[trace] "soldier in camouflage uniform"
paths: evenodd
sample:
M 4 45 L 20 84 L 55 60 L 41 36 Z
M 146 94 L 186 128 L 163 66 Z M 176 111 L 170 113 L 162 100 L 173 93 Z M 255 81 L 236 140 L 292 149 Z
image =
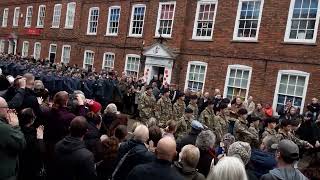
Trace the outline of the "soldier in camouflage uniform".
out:
M 277 133 L 275 129 L 275 128 L 277 124 L 277 120 L 274 118 L 267 118 L 265 121 L 265 122 L 267 125 L 267 126 L 262 134 L 262 139 L 263 139 L 267 136 L 275 136 Z
M 139 112 L 141 119 L 141 121 L 145 124 L 151 117 L 155 117 L 154 110 L 155 110 L 156 100 L 152 93 L 152 88 L 151 86 L 147 86 L 146 91 L 141 95 L 138 108 L 139 108 Z
M 250 147 L 259 148 L 260 143 L 259 140 L 259 124 L 261 119 L 258 117 L 252 117 L 251 120 L 250 126 L 248 130 L 251 133 L 255 136 L 254 140 L 253 138 L 250 144 L 252 146 Z
M 176 122 L 177 121 L 184 115 L 184 114 L 186 107 L 186 105 L 184 101 L 185 100 L 185 96 L 184 93 L 178 93 L 177 97 L 177 101 L 175 102 L 173 106 L 173 110 Z
M 283 119 L 280 124 L 280 128 L 277 133 L 276 136 L 279 142 L 280 141 L 284 139 L 287 139 L 292 141 L 298 145 L 298 146 L 306 148 L 313 148 L 313 146 L 308 142 L 300 139 L 295 136 L 291 133 L 291 124 L 290 120 L 286 119 Z
M 243 108 L 240 108 L 238 112 L 238 116 L 239 116 L 236 122 L 235 123 L 234 129 L 236 141 L 241 141 L 250 143 L 254 140 L 256 140 L 256 136 L 250 132 L 249 132 L 247 124 L 248 124 L 247 119 L 246 121 L 247 115 L 247 110 Z
M 214 117 L 214 127 L 217 138 L 217 142 L 219 142 L 221 141 L 223 136 L 228 133 L 229 124 L 230 114 L 228 107 L 226 104 L 221 104 L 219 107 L 219 112 L 217 112 L 217 116 Z
M 159 126 L 161 127 L 165 127 L 167 122 L 167 121 L 172 120 L 173 116 L 173 112 L 172 105 L 171 101 L 169 97 L 170 96 L 170 92 L 169 89 L 164 89 L 162 97 L 158 100 L 156 107 L 156 111 L 155 113 L 157 120 L 158 118 Z
M 191 124 L 192 120 L 194 120 L 193 114 L 193 110 L 189 108 L 186 108 L 184 111 L 184 115 L 180 118 L 179 119 L 177 125 L 177 129 L 176 134 L 177 138 L 181 137 L 185 134 L 191 130 Z
M 194 118 L 197 119 L 198 119 L 198 107 L 197 103 L 198 97 L 195 95 L 191 95 L 190 98 L 190 102 L 188 106 L 186 107 L 192 109 L 194 114 Z
M 204 109 L 200 115 L 199 120 L 201 123 L 211 130 L 215 132 L 214 125 L 214 121 L 215 113 L 214 115 L 213 105 L 214 107 L 212 100 L 208 100 L 208 106 Z

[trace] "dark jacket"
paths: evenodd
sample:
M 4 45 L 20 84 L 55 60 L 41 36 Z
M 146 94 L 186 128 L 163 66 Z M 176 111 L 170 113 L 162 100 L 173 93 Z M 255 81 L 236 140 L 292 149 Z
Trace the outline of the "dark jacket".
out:
M 19 172 L 19 179 L 23 180 L 26 179 L 37 179 L 38 176 L 40 171 L 43 166 L 43 160 L 44 156 L 45 148 L 43 140 L 37 139 L 37 133 L 35 128 L 33 127 L 22 127 L 22 131 L 25 137 L 26 143 L 26 147 L 23 151 L 19 158 L 20 167 Z
M 276 162 L 274 155 L 274 154 L 262 151 L 257 149 L 253 149 L 251 155 L 250 162 L 249 160 L 248 168 L 253 172 L 255 176 L 259 178 L 263 175 L 267 173 L 271 170 L 275 168 L 277 163 Z
M 205 179 L 204 175 L 200 173 L 194 168 L 188 166 L 180 162 L 174 162 L 173 168 L 182 176 L 183 176 L 185 180 L 205 180 Z
M 131 170 L 136 166 L 140 164 L 143 164 L 148 163 L 154 160 L 155 158 L 154 154 L 148 151 L 148 150 L 144 144 L 144 143 L 134 140 L 130 140 L 122 144 L 119 148 L 118 164 L 120 162 L 122 158 L 126 158 L 125 159 L 115 175 L 115 180 L 121 180 L 126 179 L 126 178 Z
M 156 159 L 156 160 L 150 163 L 136 166 L 129 174 L 127 178 L 127 180 L 184 180 L 184 179 L 177 171 L 172 168 L 171 167 L 171 162 L 164 160 Z
M 177 144 L 177 151 L 180 152 L 182 148 L 186 145 L 191 144 L 191 145 L 195 145 L 196 140 L 201 131 L 196 130 L 192 128 L 192 129 L 189 133 L 185 135 L 180 139 L 178 139 Z
M 208 106 L 208 99 L 205 100 L 204 98 L 200 98 L 198 102 L 199 112 L 198 111 L 199 115 L 200 115 L 203 110 Z
M 215 155 L 215 151 L 213 150 L 200 150 L 200 158 L 197 167 L 198 171 L 206 177 L 207 177 L 210 171 L 211 163 L 212 163 L 212 159 L 216 159 L 214 161 L 215 165 L 218 161 L 218 160 Z
M 303 140 L 308 141 L 310 143 L 314 145 L 316 142 L 314 131 L 313 128 L 314 130 L 314 124 L 312 120 L 308 120 L 310 121 L 304 121 L 296 132 L 296 133 L 302 141 Z
M 8 124 L 6 124 L 4 120 L 0 118 L 0 179 L 8 179 L 12 177 L 16 176 L 16 171 L 18 154 L 23 150 L 26 144 L 25 139 L 23 134 L 20 130 L 19 126 L 13 127 L 12 127 Z
M 54 169 L 55 179 L 64 180 L 92 180 L 96 179 L 96 174 L 93 154 L 86 148 L 84 142 L 79 138 L 72 137 L 68 136 L 57 143 L 55 149 L 55 167 Z
M 298 169 L 292 168 L 277 168 L 272 170 L 267 174 L 263 175 L 260 180 L 307 180 L 307 179 Z
M 91 122 L 88 119 L 88 131 L 84 137 L 84 141 L 87 148 L 89 150 L 94 154 L 95 160 L 97 162 L 101 160 L 101 141 L 100 139 L 101 135 L 98 128 Z

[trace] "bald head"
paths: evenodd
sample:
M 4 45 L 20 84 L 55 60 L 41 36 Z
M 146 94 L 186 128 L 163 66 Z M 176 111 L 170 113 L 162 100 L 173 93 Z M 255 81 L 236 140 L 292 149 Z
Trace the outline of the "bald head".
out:
M 157 145 L 156 154 L 158 159 L 166 160 L 168 161 L 172 161 L 175 157 L 177 152 L 176 151 L 176 144 L 175 140 L 171 137 L 165 137 L 161 139 L 160 140 Z
M 7 115 L 8 105 L 5 99 L 1 97 L 0 98 L 0 118 L 5 119 L 6 119 Z
M 144 143 L 147 142 L 148 138 L 149 140 L 149 132 L 148 128 L 144 125 L 138 125 L 135 129 L 133 133 L 134 137 L 134 140 L 136 140 L 140 141 Z

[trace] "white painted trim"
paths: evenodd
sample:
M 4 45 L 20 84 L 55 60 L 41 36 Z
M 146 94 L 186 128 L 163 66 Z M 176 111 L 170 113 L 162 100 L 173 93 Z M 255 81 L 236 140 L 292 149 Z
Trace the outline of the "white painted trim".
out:
M 76 9 L 76 2 L 69 2 L 67 5 L 67 9 L 66 13 L 65 24 L 64 28 L 67 29 L 73 29 L 75 19 Z M 72 25 L 69 26 L 68 23 L 69 10 L 71 5 L 73 5 L 74 4 L 75 9 L 74 7 L 73 17 L 73 21 Z
M 230 73 L 231 69 L 237 69 L 244 70 L 248 70 L 249 72 L 247 87 L 246 95 L 245 99 L 249 98 L 248 97 L 249 92 L 250 88 L 251 79 L 252 73 L 252 67 L 244 65 L 236 64 L 234 65 L 229 65 L 227 69 L 227 73 L 225 81 L 224 92 L 223 97 L 226 98 L 227 96 L 227 90 L 229 82 Z
M 203 84 L 202 91 L 203 92 L 205 88 L 206 75 L 207 73 L 208 63 L 200 61 L 189 61 L 188 63 L 186 76 L 185 80 L 185 84 L 184 89 L 187 89 L 188 87 L 189 76 L 190 70 L 191 65 L 194 65 L 205 66 L 205 71 Z
M 310 75 L 309 73 L 297 70 L 279 70 L 278 73 L 276 85 L 274 93 L 273 105 L 272 105 L 274 113 L 275 114 L 277 114 L 276 110 L 278 98 L 279 87 L 280 87 L 281 76 L 285 74 L 292 75 L 300 76 L 304 76 L 306 78 L 305 80 L 305 84 L 303 92 L 301 105 L 300 114 L 304 113 L 303 112 L 306 96 L 307 91 L 308 87 L 309 79 Z
M 98 15 L 97 24 L 96 28 L 98 32 L 98 28 L 99 24 L 98 26 L 99 23 L 100 9 L 99 7 L 91 7 L 89 10 L 88 20 L 87 23 L 88 21 L 87 26 L 87 35 L 97 35 L 97 32 L 93 33 L 90 32 L 90 19 L 92 11 L 97 10 L 98 10 Z
M 161 9 L 162 5 L 170 4 L 174 4 L 173 16 L 172 18 L 171 31 L 170 35 L 162 34 L 162 37 L 167 38 L 171 38 L 173 33 L 173 26 L 175 17 L 176 1 L 170 1 L 166 2 L 159 2 L 159 5 L 158 14 L 156 28 L 155 32 L 155 36 L 158 37 L 160 36 L 159 32 L 158 32 L 160 24 Z
M 119 32 L 120 25 L 121 11 L 121 6 L 111 6 L 110 8 L 109 6 L 108 15 L 108 19 L 107 23 L 106 36 L 117 36 Z M 110 33 L 109 30 L 110 26 L 111 10 L 113 9 L 119 9 L 119 16 L 118 25 L 118 29 L 117 33 Z
M 130 21 L 129 34 L 130 37 L 141 37 L 143 36 L 144 28 L 145 17 L 146 11 L 146 5 L 144 4 L 136 4 L 132 6 L 131 19 Z M 142 7 L 140 8 L 144 7 L 144 13 L 143 17 L 142 30 L 141 34 L 132 34 L 133 24 L 134 12 L 135 8 L 139 8 Z
M 35 42 L 34 47 L 33 57 L 36 58 L 35 55 L 36 49 L 36 45 L 39 44 L 40 45 L 39 58 L 40 60 L 41 58 L 41 43 L 39 42 Z
M 26 11 L 25 20 L 25 27 L 31 27 L 32 22 L 33 10 L 33 6 L 28 6 Z M 30 10 L 31 8 L 31 18 L 30 25 L 27 24 L 28 15 Z
M 40 5 L 38 9 L 37 24 L 37 28 L 43 28 L 45 23 L 46 9 L 46 5 Z M 42 11 L 40 11 L 43 6 L 44 8 L 44 21 L 43 25 L 39 25 L 40 19 L 40 12 Z
M 261 21 L 263 12 L 264 0 L 239 0 L 238 6 L 237 15 L 235 22 L 233 37 L 233 40 L 240 41 L 247 41 L 251 42 L 254 41 L 258 41 L 258 39 L 260 28 Z M 256 35 L 257 36 L 253 38 L 251 37 L 238 37 L 239 22 L 240 18 L 240 17 L 242 6 L 243 1 L 260 1 L 260 7 L 258 21 Z
M 197 40 L 212 40 L 214 28 L 216 16 L 217 12 L 218 0 L 200 0 L 199 2 L 198 0 L 197 7 L 194 21 L 193 32 L 192 39 Z M 204 4 L 215 4 L 214 15 L 213 20 L 213 24 L 212 28 L 211 35 L 210 37 L 206 36 L 205 37 L 201 36 L 197 36 L 197 27 L 198 23 L 197 23 L 199 16 L 199 14 L 200 6 Z
M 110 68 L 114 68 L 115 57 L 115 53 L 109 52 L 105 52 L 103 55 L 102 69 L 106 68 L 105 67 L 105 59 L 106 61 L 105 56 L 108 55 L 114 56 L 113 63 L 113 67 L 107 67 Z
M 8 26 L 9 12 L 9 8 L 4 8 L 3 12 L 3 16 L 2 19 L 3 17 L 2 22 L 2 27 L 7 27 Z M 4 23 L 5 21 L 4 20 L 6 16 L 6 24 Z M 6 15 L 5 17 L 5 12 L 7 12 Z
M 54 7 L 52 19 L 52 23 L 50 24 L 52 24 L 51 28 L 59 28 L 60 27 L 61 19 L 62 8 L 62 4 L 55 4 Z M 55 12 L 59 10 L 60 11 L 58 24 L 56 27 L 54 24 Z M 60 9 L 61 10 L 58 9 L 59 7 Z
M 126 56 L 125 63 L 125 67 L 124 71 L 127 72 L 128 68 L 127 70 L 127 62 L 129 57 L 138 58 L 139 58 L 139 61 L 137 73 L 137 78 L 138 78 L 140 70 L 140 67 L 141 59 L 140 55 L 134 54 L 127 54 Z M 131 69 L 130 71 L 132 71 Z
M 60 62 L 63 62 L 64 52 L 65 52 L 65 48 L 69 47 L 70 49 L 69 60 L 69 64 L 71 59 L 70 56 L 71 58 L 71 45 L 63 45 L 62 47 L 61 60 Z
M 85 65 L 86 53 L 93 53 L 93 57 L 92 66 L 94 65 L 94 60 L 95 52 L 91 50 L 85 50 L 84 53 L 83 64 L 83 68 L 85 68 Z
M 295 0 L 291 0 L 289 12 L 288 16 L 286 29 L 285 33 L 284 42 L 302 43 L 307 44 L 311 44 L 316 43 L 316 41 L 318 30 L 319 21 L 320 13 L 320 1 L 318 0 L 318 5 L 316 19 L 314 32 L 313 37 L 314 38 L 310 40 L 302 39 L 290 39 L 290 34 L 292 22 L 291 20 L 293 15 L 293 11 L 295 3 Z
M 23 58 L 24 57 L 28 57 L 29 52 L 29 48 L 30 44 L 29 41 L 23 41 L 21 54 Z M 24 54 L 24 50 L 27 43 L 28 45 L 27 54 Z
M 13 27 L 18 27 L 19 26 L 20 12 L 20 7 L 15 7 L 14 11 L 13 22 Z M 16 20 L 16 16 L 18 16 L 17 19 L 17 21 L 14 20 Z M 17 12 L 18 10 L 18 15 L 16 14 Z

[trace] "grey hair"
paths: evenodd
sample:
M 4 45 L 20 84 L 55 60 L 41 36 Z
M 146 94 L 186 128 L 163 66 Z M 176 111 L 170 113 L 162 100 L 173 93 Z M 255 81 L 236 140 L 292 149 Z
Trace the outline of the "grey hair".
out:
M 192 145 L 187 145 L 183 147 L 179 155 L 179 161 L 181 161 L 188 166 L 194 168 L 196 168 L 199 161 L 200 156 L 200 152 L 198 148 L 196 146 Z
M 213 148 L 216 142 L 216 135 L 210 130 L 205 130 L 207 131 L 202 131 L 198 136 L 196 140 L 196 146 L 201 150 L 210 150 L 208 149 Z
M 144 143 L 149 139 L 149 132 L 148 128 L 144 125 L 138 125 L 135 129 L 133 133 L 134 139 L 134 140 L 138 140 Z
M 266 150 L 271 153 L 274 153 L 276 149 L 274 148 L 273 148 L 275 144 L 278 144 L 279 142 L 279 141 L 275 135 L 269 135 L 265 137 L 262 141 L 262 142 L 265 146 Z
M 148 126 L 146 127 L 150 127 L 155 126 L 157 125 L 157 121 L 156 118 L 152 117 L 148 120 L 148 121 L 146 125 Z
M 223 157 L 222 159 L 218 161 L 217 165 L 213 168 L 208 176 L 207 180 L 248 180 L 246 173 L 245 167 L 241 160 L 235 157 Z

